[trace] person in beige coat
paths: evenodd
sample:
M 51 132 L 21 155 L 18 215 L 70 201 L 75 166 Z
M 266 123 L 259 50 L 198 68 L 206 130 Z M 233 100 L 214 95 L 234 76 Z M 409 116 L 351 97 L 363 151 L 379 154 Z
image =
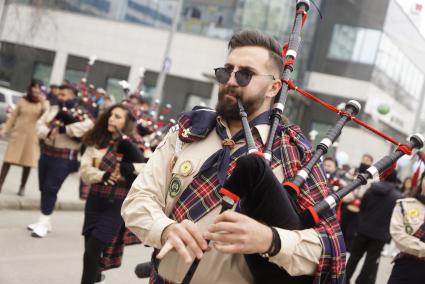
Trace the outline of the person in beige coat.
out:
M 30 172 L 31 168 L 36 167 L 40 154 L 38 138 L 36 132 L 36 122 L 48 107 L 48 102 L 44 99 L 40 88 L 43 83 L 38 80 L 32 80 L 31 84 L 28 86 L 27 95 L 19 100 L 15 109 L 5 124 L 4 128 L 0 132 L 1 136 L 9 135 L 9 141 L 0 174 L 0 192 L 1 190 L 11 165 L 21 166 L 23 168 L 20 187 L 19 186 L 18 196 L 23 196 L 25 192 L 25 188 Z

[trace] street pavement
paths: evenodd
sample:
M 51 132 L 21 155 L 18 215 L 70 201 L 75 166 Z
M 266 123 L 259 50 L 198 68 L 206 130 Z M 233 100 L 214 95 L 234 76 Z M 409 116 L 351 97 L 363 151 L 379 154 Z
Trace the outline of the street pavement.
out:
M 26 225 L 34 221 L 38 213 L 34 211 L 24 210 L 0 210 L 0 284 L 21 284 L 25 283 L 38 284 L 71 284 L 80 283 L 82 270 L 82 261 L 84 249 L 83 239 L 81 232 L 83 221 L 83 211 L 58 211 L 54 213 L 52 219 L 53 231 L 44 239 L 31 237 Z M 137 283 L 141 284 L 148 283 L 147 279 L 138 279 L 133 272 L 136 264 L 150 260 L 151 249 L 139 244 L 125 247 L 122 267 L 105 271 L 106 283 L 110 284 L 117 283 L 124 283 L 128 284 Z
M 20 184 L 21 172 L 20 168 L 12 166 L 0 196 L 0 284 L 14 284 L 31 283 L 38 284 L 79 283 L 82 269 L 83 245 L 83 239 L 81 232 L 84 217 L 83 212 L 84 202 L 78 199 L 78 176 L 75 172 L 66 180 L 58 196 L 58 208 L 52 216 L 53 230 L 45 239 L 32 238 L 26 229 L 27 225 L 35 221 L 38 216 L 39 196 L 37 177 L 37 169 L 32 170 L 27 186 L 26 194 L 23 198 L 16 195 Z M 122 267 L 106 271 L 106 279 L 108 284 L 121 283 L 148 283 L 147 280 L 137 279 L 134 273 L 134 267 L 141 262 L 148 261 L 152 250 L 141 245 L 133 245 L 125 248 Z M 378 273 L 377 284 L 386 284 L 392 268 L 391 258 L 382 258 Z M 6 145 L 5 141 L 0 141 L 0 161 L 2 161 Z M 351 281 L 353 282 L 359 270 L 359 268 Z M 360 262 L 358 268 L 362 267 Z

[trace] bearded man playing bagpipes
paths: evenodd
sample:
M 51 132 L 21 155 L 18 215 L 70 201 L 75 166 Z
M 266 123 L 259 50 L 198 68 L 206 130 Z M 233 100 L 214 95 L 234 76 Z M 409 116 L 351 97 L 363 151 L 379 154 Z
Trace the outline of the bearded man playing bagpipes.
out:
M 343 283 L 345 263 L 345 245 L 333 210 L 320 219 L 319 225 L 306 228 L 293 216 L 323 199 L 328 193 L 326 178 L 320 164 L 315 165 L 305 183 L 300 188 L 301 193 L 297 196 L 281 193 L 285 190 L 280 184 L 292 179 L 312 155 L 311 147 L 298 126 L 279 123 L 273 140 L 270 166 L 260 154 L 247 154 L 247 145 L 240 115 L 246 112 L 255 145 L 260 152 L 264 149 L 270 128 L 270 109 L 282 86 L 283 60 L 279 43 L 272 38 L 257 31 L 243 31 L 234 35 L 229 42 L 229 54 L 223 67 L 215 69 L 216 78 L 220 85 L 216 110 L 197 107 L 192 111 L 181 115 L 178 127 L 173 128 L 154 152 L 142 174 L 138 176 L 123 204 L 122 213 L 126 226 L 138 236 L 144 244 L 155 248 L 150 283 Z M 236 202 L 231 210 L 223 211 L 225 200 L 237 201 L 239 196 L 242 202 Z

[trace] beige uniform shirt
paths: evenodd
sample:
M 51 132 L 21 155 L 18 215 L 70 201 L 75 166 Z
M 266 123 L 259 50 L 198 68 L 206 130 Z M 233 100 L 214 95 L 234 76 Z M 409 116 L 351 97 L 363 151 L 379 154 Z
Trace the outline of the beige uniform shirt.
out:
M 37 122 L 36 127 L 38 137 L 43 140 L 45 144 L 54 147 L 58 148 L 62 148 L 74 150 L 79 150 L 80 143 L 72 139 L 72 137 L 79 138 L 81 137 L 89 130 L 94 126 L 92 119 L 87 118 L 80 122 L 76 122 L 65 126 L 66 130 L 66 133 L 60 133 L 53 139 L 46 138 L 50 131 L 50 125 L 56 116 L 59 111 L 59 107 L 56 105 L 52 105 L 41 117 Z
M 390 225 L 390 233 L 398 249 L 402 252 L 421 258 L 425 258 L 425 243 L 420 240 L 419 238 L 412 236 L 425 221 L 425 205 L 423 204 L 415 198 L 407 198 L 398 200 L 394 209 Z M 404 215 L 402 214 L 401 205 L 402 202 L 404 210 Z M 409 233 L 406 229 L 409 225 L 411 229 Z
M 122 215 L 127 227 L 140 238 L 144 244 L 157 248 L 161 248 L 161 234 L 166 227 L 176 221 L 169 218 L 180 194 L 190 183 L 208 157 L 222 148 L 221 140 L 215 131 L 211 131 L 207 138 L 198 142 L 187 144 L 182 144 L 176 132 L 168 134 L 161 145 L 160 144 L 148 162 L 144 170 L 135 181 L 123 204 Z M 299 231 L 290 231 L 278 228 L 282 246 L 280 252 L 269 260 L 284 268 L 292 275 L 310 275 L 314 274 L 322 252 L 322 244 L 319 236 L 314 229 L 310 229 Z M 222 254 L 213 249 L 204 255 L 193 278 L 191 283 L 252 283 L 253 279 L 242 254 Z M 170 253 L 162 262 L 159 271 L 163 271 L 162 276 L 174 282 L 178 282 L 184 275 L 187 268 L 176 254 Z M 197 222 L 198 227 L 203 232 L 219 212 L 221 208 L 216 208 Z M 169 190 L 170 181 L 173 174 L 181 180 L 180 190 L 176 197 L 171 196 Z M 255 127 L 264 144 L 269 130 L 269 125 L 259 125 Z M 274 171 L 279 180 L 283 179 L 282 167 L 277 167 Z M 233 151 L 244 145 L 245 141 L 239 141 Z M 189 163 L 191 170 L 186 170 Z

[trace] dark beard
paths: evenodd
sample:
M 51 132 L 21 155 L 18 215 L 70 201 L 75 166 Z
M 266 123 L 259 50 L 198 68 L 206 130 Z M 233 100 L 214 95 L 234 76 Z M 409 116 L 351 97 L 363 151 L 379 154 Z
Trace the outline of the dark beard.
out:
M 218 115 L 219 115 L 226 120 L 240 120 L 240 114 L 238 105 L 235 100 L 230 100 L 225 97 L 225 94 L 232 93 L 236 95 L 236 98 L 240 99 L 245 110 L 248 116 L 258 110 L 258 109 L 263 103 L 265 99 L 263 94 L 258 95 L 254 97 L 248 99 L 244 99 L 241 92 L 238 91 L 230 87 L 226 87 L 219 91 L 218 101 L 215 108 Z

